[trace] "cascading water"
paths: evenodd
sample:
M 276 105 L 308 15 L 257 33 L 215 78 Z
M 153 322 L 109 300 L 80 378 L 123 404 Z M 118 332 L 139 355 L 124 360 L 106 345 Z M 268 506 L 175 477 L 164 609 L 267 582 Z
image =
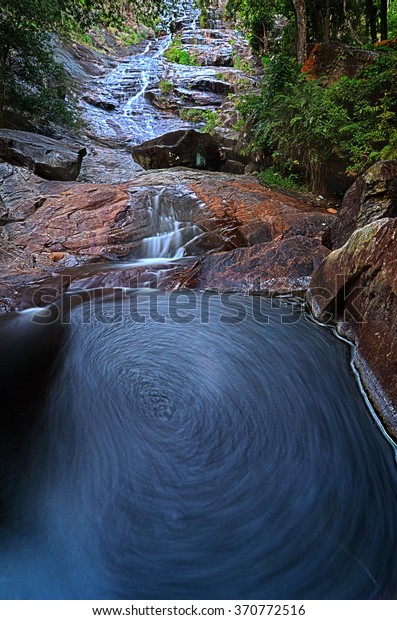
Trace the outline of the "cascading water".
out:
M 197 225 L 191 223 L 189 216 L 190 212 L 185 215 L 185 221 L 180 221 L 180 218 L 171 202 L 164 195 L 164 188 L 158 193 L 148 197 L 148 212 L 152 229 L 156 231 L 154 235 L 146 238 L 142 242 L 139 254 L 140 258 L 180 258 L 183 254 L 183 246 L 197 236 L 203 232 Z
M 59 303 L 42 311 L 20 313 L 0 319 L 0 391 L 3 405 L 0 420 L 0 596 L 4 599 L 250 599 L 397 598 L 395 549 L 397 514 L 397 477 L 394 448 L 377 429 L 350 370 L 348 346 L 281 300 L 279 306 L 258 297 L 193 293 L 167 294 L 150 291 L 104 290 L 100 296 L 81 302 L 78 290 L 62 297 Z M 105 83 L 121 106 L 113 113 L 91 109 L 90 123 L 99 136 L 133 142 L 172 129 L 179 120 L 156 112 L 145 100 L 145 90 L 160 69 L 164 41 L 150 43 L 141 54 L 121 62 Z M 177 208 L 165 190 L 152 189 L 146 206 L 150 234 L 141 244 L 136 257 L 178 257 L 185 242 L 201 232 L 191 207 Z

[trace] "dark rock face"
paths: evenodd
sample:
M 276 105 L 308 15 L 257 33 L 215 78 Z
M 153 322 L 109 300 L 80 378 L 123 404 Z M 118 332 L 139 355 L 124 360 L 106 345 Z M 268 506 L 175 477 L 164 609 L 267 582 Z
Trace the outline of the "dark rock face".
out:
M 324 322 L 335 323 L 339 332 L 353 341 L 358 346 L 355 363 L 376 407 L 381 415 L 386 427 L 395 438 L 397 434 L 397 233 L 397 219 L 384 218 L 373 222 L 355 231 L 344 246 L 330 253 L 314 274 L 307 295 L 308 302 L 315 317 Z
M 194 90 L 178 86 L 173 89 L 173 91 L 165 96 L 159 88 L 152 88 L 146 92 L 147 99 L 157 108 L 161 110 L 175 112 L 186 107 L 194 107 L 215 108 L 220 106 L 224 100 L 223 96 L 207 91 Z
M 68 144 L 37 134 L 20 131 L 3 129 L 0 133 L 0 158 L 4 161 L 16 165 L 26 167 L 39 176 L 48 179 L 66 181 L 75 180 L 79 175 L 82 159 L 86 154 L 86 149 Z
M 209 134 L 205 134 L 192 130 L 178 130 L 148 141 L 132 149 L 133 160 L 146 169 L 160 169 L 181 166 L 200 169 L 215 170 L 219 169 L 220 165 L 220 156 L 216 144 Z
M 182 274 L 176 288 L 193 288 L 221 292 L 241 292 L 275 294 L 297 293 L 306 290 L 313 272 L 330 252 L 316 239 L 311 239 L 297 236 L 292 238 L 253 246 L 248 248 L 238 248 L 232 251 L 206 255 L 187 272 Z
M 344 197 L 342 205 L 335 220 L 332 225 L 330 233 L 332 248 L 339 248 L 346 242 L 355 230 L 381 218 L 397 216 L 397 160 L 391 160 L 376 163 L 363 175 L 359 177 L 347 192 Z

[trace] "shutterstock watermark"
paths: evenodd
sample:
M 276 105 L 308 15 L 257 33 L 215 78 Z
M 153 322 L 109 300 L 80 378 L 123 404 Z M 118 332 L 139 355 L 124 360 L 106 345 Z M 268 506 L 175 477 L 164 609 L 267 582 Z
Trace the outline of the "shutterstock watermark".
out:
M 145 286 L 139 286 L 141 281 L 133 281 L 133 285 L 104 288 L 95 288 L 87 290 L 72 289 L 64 282 L 57 288 L 46 287 L 36 290 L 32 298 L 31 321 L 37 324 L 47 324 L 58 323 L 69 326 L 73 321 L 73 316 L 79 312 L 79 322 L 88 323 L 95 321 L 103 323 L 118 323 L 126 320 L 140 324 L 151 323 L 164 324 L 171 322 L 177 324 L 186 324 L 198 322 L 204 325 L 214 321 L 226 324 L 240 324 L 249 319 L 264 325 L 276 320 L 282 324 L 295 323 L 308 317 L 306 301 L 303 297 L 252 294 L 252 292 L 215 292 L 184 289 L 167 292 L 156 287 L 157 281 L 155 275 L 151 280 L 145 279 Z M 342 281 L 339 276 L 337 293 L 320 288 L 310 290 L 310 303 L 316 316 L 319 316 L 322 323 L 329 324 L 349 319 L 362 324 L 365 320 L 356 303 L 364 289 L 360 286 L 352 289 L 340 284 Z M 59 290 L 66 290 L 63 294 Z

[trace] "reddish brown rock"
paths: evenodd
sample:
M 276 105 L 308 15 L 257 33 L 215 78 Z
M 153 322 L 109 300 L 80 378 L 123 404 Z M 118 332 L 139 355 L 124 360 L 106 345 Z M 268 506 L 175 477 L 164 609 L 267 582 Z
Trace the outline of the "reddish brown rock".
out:
M 373 221 L 386 217 L 397 217 L 397 160 L 378 162 L 369 168 L 367 172 L 358 178 L 345 195 L 339 212 L 330 229 L 331 244 L 334 249 L 341 247 L 349 238 L 354 231 Z
M 316 239 L 298 236 L 269 243 L 256 245 L 249 248 L 240 248 L 227 252 L 209 254 L 197 262 L 190 270 L 180 275 L 179 280 L 175 284 L 175 288 L 192 288 L 222 292 L 231 292 L 238 291 L 252 293 L 281 294 L 300 292 L 306 290 L 313 272 L 330 252 Z
M 324 322 L 335 323 L 339 332 L 354 342 L 357 346 L 355 364 L 388 431 L 396 438 L 397 434 L 397 225 L 397 219 L 384 218 L 371 223 L 355 232 L 344 246 L 330 253 L 314 274 L 307 297 L 315 317 Z
M 5 225 L 11 222 L 23 221 L 36 210 L 40 206 L 42 198 L 42 189 L 47 182 L 26 169 L 5 163 L 0 163 L 0 225 Z
M 63 270 L 57 273 L 41 275 L 31 270 L 26 273 L 9 277 L 2 286 L 3 296 L 0 300 L 0 309 L 2 304 L 5 311 L 16 309 L 21 310 L 34 307 L 41 308 L 57 300 L 63 293 L 70 293 L 77 299 L 81 291 L 104 289 L 135 289 L 139 288 L 164 290 L 171 287 L 174 281 L 186 270 L 190 263 L 184 259 L 168 264 L 156 264 L 123 266 L 119 268 L 113 268 L 99 264 Z
M 56 262 L 63 260 L 65 255 L 64 254 L 63 252 L 52 252 L 51 254 L 50 252 L 49 258 L 51 261 Z
M 10 241 L 14 242 L 17 247 L 22 247 L 30 253 L 40 253 L 40 258 L 44 258 L 46 253 L 63 252 L 88 257 L 102 257 L 109 249 L 109 232 L 119 213 L 125 209 L 128 202 L 128 195 L 127 190 L 120 187 L 101 185 L 95 186 L 74 184 L 65 188 L 56 184 L 48 183 L 43 192 L 40 207 L 23 222 L 8 225 L 7 230 Z
M 157 233 L 156 206 L 160 204 L 161 209 L 170 209 L 179 222 L 195 224 L 194 230 L 203 231 L 203 235 L 191 244 L 192 253 L 229 250 L 296 236 L 321 240 L 325 224 L 334 217 L 323 209 L 315 207 L 302 200 L 271 190 L 254 179 L 185 169 L 141 173 L 132 181 L 119 185 L 67 183 L 39 180 L 28 171 L 15 173 L 15 169 L 4 164 L 0 169 L 3 173 L 1 212 L 3 226 L 0 226 L 0 286 L 4 299 L 11 300 L 18 288 L 44 278 L 53 277 L 59 271 L 90 263 L 139 258 L 144 239 Z M 312 246 L 301 242 L 302 249 L 311 252 Z M 186 252 L 189 253 L 189 239 L 187 239 Z
M 361 49 L 363 48 L 353 48 L 342 43 L 333 43 L 329 44 L 321 43 L 315 43 L 306 63 L 302 66 L 302 72 L 309 79 L 325 78 L 327 86 L 337 81 L 343 76 L 354 77 L 358 72 L 375 63 L 379 55 L 377 52 Z
M 308 202 L 281 192 L 273 190 L 251 178 L 226 176 L 219 175 L 212 177 L 203 175 L 197 182 L 190 182 L 189 187 L 206 207 L 204 214 L 206 221 L 197 220 L 197 224 L 205 229 L 218 229 L 222 221 L 225 230 L 229 232 L 229 238 L 237 247 L 270 241 L 281 235 L 282 238 L 294 235 L 308 236 L 321 238 L 327 226 L 333 221 L 334 217 L 322 208 L 312 206 Z

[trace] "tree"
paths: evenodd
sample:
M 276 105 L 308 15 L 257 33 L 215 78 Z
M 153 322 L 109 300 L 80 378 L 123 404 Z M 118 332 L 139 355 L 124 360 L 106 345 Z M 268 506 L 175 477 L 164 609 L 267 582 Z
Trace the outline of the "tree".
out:
M 376 23 L 377 13 L 375 5 L 373 0 L 366 0 L 366 4 L 365 8 L 366 12 L 366 31 L 367 29 L 366 35 L 370 37 L 372 43 L 375 43 L 377 40 L 377 27 Z
M 388 1 L 386 0 L 381 0 L 380 5 L 380 10 L 381 40 L 386 40 L 388 37 L 388 26 L 387 22 L 388 6 Z
M 307 22 L 305 0 L 293 0 L 293 5 L 295 14 L 296 30 L 296 57 L 299 64 L 304 64 L 307 59 Z
M 70 119 L 72 115 L 68 105 L 65 100 L 66 76 L 61 66 L 54 61 L 50 43 L 50 32 L 61 19 L 61 6 L 56 0 L 1 0 L 0 9 L 0 126 L 4 126 L 4 113 L 7 105 L 20 112 L 28 112 L 30 116 L 35 116 L 48 119 L 58 117 L 62 120 Z

